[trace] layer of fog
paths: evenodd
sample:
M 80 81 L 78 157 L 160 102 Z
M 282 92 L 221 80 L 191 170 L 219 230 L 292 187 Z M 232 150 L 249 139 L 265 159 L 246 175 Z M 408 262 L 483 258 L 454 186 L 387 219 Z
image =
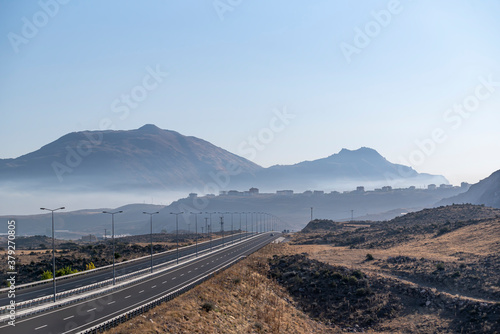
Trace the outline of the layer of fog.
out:
M 138 190 L 131 192 L 72 192 L 34 191 L 26 191 L 12 190 L 4 188 L 0 190 L 0 216 L 42 214 L 40 208 L 44 207 L 53 209 L 64 206 L 66 211 L 74 211 L 86 209 L 99 209 L 104 208 L 111 209 L 130 204 L 145 204 L 168 205 L 173 201 L 187 196 L 187 192 L 177 192 Z

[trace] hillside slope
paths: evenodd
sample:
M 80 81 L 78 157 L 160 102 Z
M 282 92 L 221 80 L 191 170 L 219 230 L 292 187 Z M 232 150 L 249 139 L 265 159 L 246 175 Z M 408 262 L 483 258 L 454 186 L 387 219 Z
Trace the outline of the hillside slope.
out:
M 438 205 L 443 205 L 455 203 L 461 203 L 482 204 L 496 208 L 500 208 L 500 169 L 492 174 L 490 176 L 471 186 L 467 192 L 458 195 L 447 199 L 445 199 L 439 202 Z

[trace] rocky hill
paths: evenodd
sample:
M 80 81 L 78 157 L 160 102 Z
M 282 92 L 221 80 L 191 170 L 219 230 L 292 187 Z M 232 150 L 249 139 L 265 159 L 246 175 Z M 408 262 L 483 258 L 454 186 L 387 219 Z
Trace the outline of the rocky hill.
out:
M 478 183 L 471 186 L 467 192 L 458 195 L 438 202 L 438 205 L 443 205 L 455 203 L 463 203 L 482 204 L 496 208 L 500 208 L 500 170 L 498 170 L 485 179 L 482 180 Z
M 332 221 L 334 220 L 320 219 L 315 219 L 311 221 L 301 230 L 302 233 L 306 233 L 324 231 L 338 230 L 343 227 L 343 223 Z

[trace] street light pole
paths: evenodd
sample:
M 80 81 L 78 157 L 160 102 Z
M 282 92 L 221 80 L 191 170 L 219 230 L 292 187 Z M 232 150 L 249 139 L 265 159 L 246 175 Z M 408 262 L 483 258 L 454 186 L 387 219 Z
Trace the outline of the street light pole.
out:
M 224 231 L 223 227 L 224 223 L 223 219 L 224 217 L 223 215 L 219 218 L 221 219 L 220 223 L 221 225 L 222 241 L 222 246 L 224 246 Z
M 240 233 L 240 242 L 242 239 L 242 214 L 244 213 L 240 212 L 239 213 L 239 217 L 240 229 L 239 227 Z
M 197 224 L 197 216 L 198 214 L 202 214 L 202 212 L 192 212 L 190 213 L 195 215 L 195 230 L 196 246 L 196 256 L 198 256 L 198 241 Z M 203 230 L 203 227 L 202 228 Z
M 114 215 L 118 213 L 122 213 L 123 211 L 119 210 L 121 211 L 112 212 L 104 211 L 101 213 L 110 214 L 111 214 L 112 218 L 112 247 L 113 257 L 112 255 L 113 261 L 113 285 L 115 285 L 115 248 L 114 235 L 115 237 L 114 228 Z
M 247 239 L 248 237 L 248 212 L 245 212 L 245 217 L 246 217 L 245 221 L 246 225 L 246 232 L 245 234 Z
M 250 212 L 251 220 L 251 235 L 253 235 L 254 225 L 254 213 L 252 212 Z
M 153 273 L 153 247 L 152 226 L 152 216 L 155 214 L 159 214 L 159 212 L 147 213 L 149 212 L 143 212 L 143 214 L 147 214 L 150 215 L 150 236 L 151 254 L 151 273 Z
M 234 242 L 234 235 L 233 237 L 234 231 L 233 215 L 233 212 L 229 213 L 231 214 L 231 238 L 233 244 Z
M 56 282 L 55 277 L 56 279 L 55 270 L 55 241 L 54 220 L 54 211 L 65 209 L 65 207 L 62 207 L 55 209 L 39 208 L 42 210 L 51 211 L 52 225 L 52 247 L 53 277 L 53 292 L 54 296 L 53 297 L 53 301 L 56 302 Z
M 179 231 L 178 226 L 178 215 L 185 213 L 183 212 L 175 213 L 171 212 L 170 214 L 174 214 L 176 217 L 176 234 L 177 252 L 177 265 L 179 262 L 179 244 L 178 235 Z
M 232 239 L 234 243 L 233 236 L 234 229 L 233 218 L 233 213 L 231 212 L 225 212 L 225 214 L 230 214 L 231 216 L 231 241 Z M 224 214 L 223 212 L 222 214 Z

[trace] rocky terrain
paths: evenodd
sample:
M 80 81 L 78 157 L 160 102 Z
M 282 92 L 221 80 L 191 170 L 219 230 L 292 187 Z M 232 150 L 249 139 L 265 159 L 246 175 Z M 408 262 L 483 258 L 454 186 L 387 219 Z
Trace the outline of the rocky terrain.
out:
M 351 332 L 362 332 L 366 330 L 383 331 L 389 329 L 385 322 L 416 313 L 424 314 L 431 313 L 437 314 L 444 322 L 448 323 L 447 328 L 442 330 L 448 332 L 482 333 L 500 331 L 500 304 L 476 301 L 452 296 L 434 289 L 424 288 L 389 278 L 366 274 L 361 271 L 339 266 L 334 266 L 310 259 L 304 253 L 290 256 L 275 256 L 270 261 L 270 276 L 287 289 L 300 308 L 311 317 Z M 429 330 L 428 324 L 415 324 L 417 332 Z

